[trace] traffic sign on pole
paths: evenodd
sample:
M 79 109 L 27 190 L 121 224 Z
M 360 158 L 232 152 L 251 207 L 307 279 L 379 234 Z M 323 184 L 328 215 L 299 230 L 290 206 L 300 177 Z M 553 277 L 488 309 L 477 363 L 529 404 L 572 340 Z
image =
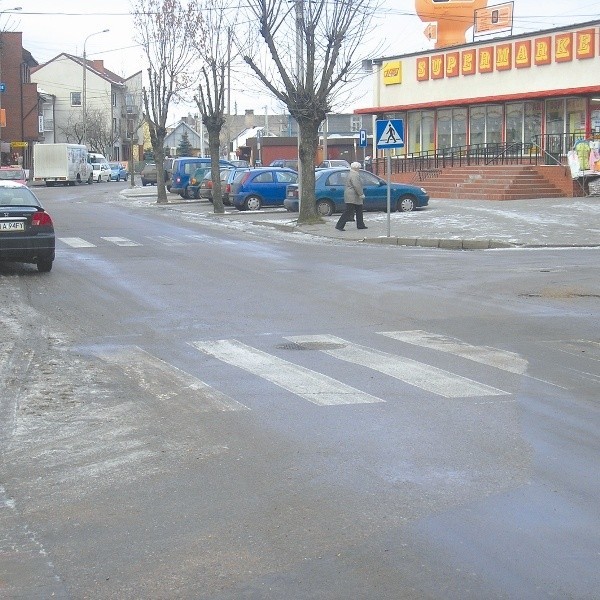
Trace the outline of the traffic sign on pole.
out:
M 402 119 L 391 119 L 387 120 L 376 120 L 376 145 L 377 149 L 383 149 L 400 148 L 404 147 L 404 123 Z
M 363 129 L 362 128 L 359 132 L 359 146 L 362 147 L 367 147 L 367 131 Z

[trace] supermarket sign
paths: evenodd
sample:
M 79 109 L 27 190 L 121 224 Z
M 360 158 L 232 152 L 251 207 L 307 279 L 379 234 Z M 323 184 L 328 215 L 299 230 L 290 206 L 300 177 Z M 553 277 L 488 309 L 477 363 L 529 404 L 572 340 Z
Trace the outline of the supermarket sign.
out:
M 524 69 L 556 63 L 562 63 L 595 58 L 598 52 L 597 43 L 598 28 L 594 27 L 580 30 L 485 46 L 453 51 L 417 58 L 416 63 L 416 79 L 420 82 L 495 72 Z

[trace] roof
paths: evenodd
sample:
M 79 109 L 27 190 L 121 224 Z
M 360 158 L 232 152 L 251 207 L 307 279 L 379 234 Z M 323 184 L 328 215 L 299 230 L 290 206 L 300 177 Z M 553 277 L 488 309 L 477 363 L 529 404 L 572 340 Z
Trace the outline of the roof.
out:
M 114 85 L 124 85 L 126 80 L 105 67 L 102 60 L 86 60 L 87 70 L 93 72 L 100 77 Z M 32 69 L 32 72 L 36 72 L 42 69 L 51 63 L 65 58 L 72 61 L 77 64 L 83 69 L 84 62 L 82 57 L 80 57 L 66 53 L 61 53 L 47 62 Z

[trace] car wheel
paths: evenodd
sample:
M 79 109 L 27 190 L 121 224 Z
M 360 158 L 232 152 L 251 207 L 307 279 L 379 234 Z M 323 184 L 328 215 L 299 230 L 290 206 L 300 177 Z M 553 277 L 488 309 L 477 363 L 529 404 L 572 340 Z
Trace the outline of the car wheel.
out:
M 405 195 L 400 197 L 397 204 L 397 210 L 401 212 L 409 212 L 414 210 L 415 206 L 415 198 L 409 195 Z
M 195 190 L 193 195 L 195 200 L 200 198 L 200 189 L 198 188 L 199 189 Z
M 52 271 L 51 270 L 53 265 L 53 260 L 51 259 L 38 259 L 37 263 L 37 267 L 38 271 L 43 273 Z
M 260 197 L 253 195 L 249 195 L 245 200 L 244 205 L 246 210 L 260 210 L 262 203 Z
M 145 187 L 147 185 L 147 181 L 143 179 L 141 181 L 143 187 Z
M 325 199 L 319 199 L 316 204 L 316 210 L 318 215 L 323 216 L 330 216 L 334 213 L 335 207 L 333 203 L 329 200 Z
M 93 183 L 93 174 L 90 174 L 88 178 L 87 183 L 89 185 Z
M 188 190 L 188 188 L 186 187 L 181 194 L 181 197 L 184 199 L 189 199 L 190 197 Z

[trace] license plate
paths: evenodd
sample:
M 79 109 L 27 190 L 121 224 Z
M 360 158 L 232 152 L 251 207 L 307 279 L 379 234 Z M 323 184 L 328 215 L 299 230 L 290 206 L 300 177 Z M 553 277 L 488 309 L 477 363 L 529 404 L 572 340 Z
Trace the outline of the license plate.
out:
M 3 221 L 5 222 L 0 222 L 0 231 L 25 231 L 25 223 L 21 221 L 19 222 Z

